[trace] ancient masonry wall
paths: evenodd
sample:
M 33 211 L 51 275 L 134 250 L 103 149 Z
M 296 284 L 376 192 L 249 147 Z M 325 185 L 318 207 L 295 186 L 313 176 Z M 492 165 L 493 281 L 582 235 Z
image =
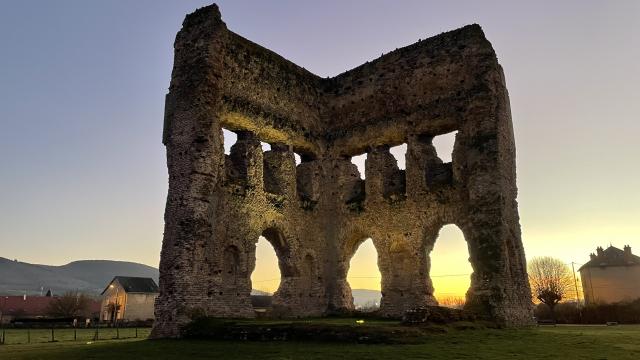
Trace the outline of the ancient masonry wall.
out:
M 378 252 L 378 264 L 382 277 L 382 315 L 401 316 L 406 309 L 436 304 L 429 274 L 430 254 L 441 226 L 456 223 L 466 238 L 474 271 L 467 295 L 467 308 L 509 327 L 531 323 L 531 304 L 516 201 L 515 149 L 508 96 L 501 67 L 492 48 L 478 25 L 471 25 L 409 45 L 330 79 L 321 78 L 228 30 L 214 4 L 187 16 L 175 42 L 175 61 L 166 107 L 163 141 L 167 149 L 169 185 L 160 268 L 160 294 L 156 302 L 154 337 L 179 337 L 181 326 L 198 316 L 253 317 L 250 276 L 255 266 L 255 244 L 261 234 L 275 247 L 283 280 L 274 297 L 274 311 L 287 316 L 316 316 L 352 309 L 352 294 L 346 279 L 350 259 L 361 242 L 371 237 Z M 431 139 L 435 136 L 457 130 L 452 163 L 445 163 L 438 158 Z M 388 148 L 407 142 L 406 170 L 399 170 Z M 238 139 L 227 156 L 223 150 L 223 127 L 238 133 Z M 365 182 L 350 158 L 367 152 Z M 271 143 L 271 150 L 263 153 L 260 141 Z M 293 152 L 301 154 L 302 162 L 296 166 Z

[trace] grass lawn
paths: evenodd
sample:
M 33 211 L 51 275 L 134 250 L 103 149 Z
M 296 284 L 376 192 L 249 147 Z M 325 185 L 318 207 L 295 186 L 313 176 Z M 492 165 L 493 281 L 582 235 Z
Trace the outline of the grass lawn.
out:
M 514 330 L 452 330 L 448 333 L 429 335 L 427 343 L 416 345 L 366 345 L 302 342 L 233 342 L 182 340 L 120 340 L 92 342 L 65 342 L 24 345 L 0 345 L 0 359 L 137 359 L 282 359 L 490 359 L 640 359 L 640 326 L 564 326 Z
M 5 344 L 9 345 L 35 343 L 51 342 L 52 338 L 52 334 L 51 329 L 4 329 Z M 69 328 L 63 329 L 54 329 L 53 338 L 56 342 L 71 341 L 75 339 L 78 341 L 93 341 L 96 333 L 95 329 L 91 328 L 78 328 L 74 334 L 74 329 Z M 102 328 L 98 330 L 98 340 L 106 340 L 115 339 L 116 337 L 123 338 L 134 338 L 136 335 L 136 328 L 120 328 L 117 333 L 115 328 Z M 150 332 L 150 328 L 137 328 L 137 336 L 142 339 L 147 338 Z

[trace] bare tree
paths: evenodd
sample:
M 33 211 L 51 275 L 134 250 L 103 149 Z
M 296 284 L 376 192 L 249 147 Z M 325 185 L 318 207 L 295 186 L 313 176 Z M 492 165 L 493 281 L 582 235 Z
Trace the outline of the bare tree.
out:
M 117 320 L 116 317 L 117 313 L 119 313 L 122 307 L 121 303 L 116 305 L 114 302 L 109 302 L 107 305 L 107 310 L 110 315 L 111 313 L 111 322 L 115 322 Z
M 554 308 L 565 296 L 570 290 L 573 285 L 573 279 L 572 274 L 568 266 L 560 260 L 550 257 L 534 257 L 528 264 L 528 272 L 531 289 L 534 297 L 548 306 L 555 321 Z
M 86 315 L 89 313 L 91 300 L 87 295 L 77 292 L 68 292 L 63 295 L 52 299 L 47 308 L 47 314 L 51 316 L 62 317 L 73 317 L 82 315 Z

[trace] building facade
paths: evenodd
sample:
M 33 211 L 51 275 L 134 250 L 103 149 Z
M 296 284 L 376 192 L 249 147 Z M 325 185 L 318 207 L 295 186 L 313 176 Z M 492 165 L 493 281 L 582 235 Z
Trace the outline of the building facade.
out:
M 100 320 L 105 321 L 123 320 L 128 321 L 134 321 L 154 319 L 154 304 L 155 300 L 158 295 L 158 287 L 154 280 L 150 278 L 132 277 L 116 276 L 108 285 L 102 293 L 102 300 Z
M 631 247 L 627 245 L 622 250 L 610 245 L 606 250 L 599 246 L 595 253 L 590 254 L 590 261 L 583 265 L 579 270 L 581 278 L 584 296 L 586 304 L 601 303 L 610 303 L 634 300 L 640 298 L 640 257 L 632 254 Z

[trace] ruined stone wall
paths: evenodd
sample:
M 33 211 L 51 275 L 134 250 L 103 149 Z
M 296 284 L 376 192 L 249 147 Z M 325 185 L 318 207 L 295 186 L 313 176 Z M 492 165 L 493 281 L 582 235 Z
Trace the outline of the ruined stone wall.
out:
M 330 79 L 323 79 L 228 30 L 215 4 L 188 15 L 176 39 L 174 69 L 166 104 L 163 140 L 168 152 L 169 186 L 160 269 L 160 295 L 156 303 L 155 337 L 179 337 L 180 327 L 196 316 L 253 317 L 250 276 L 255 266 L 255 245 L 261 234 L 273 245 L 279 260 L 282 282 L 274 297 L 274 309 L 286 316 L 316 316 L 353 309 L 352 293 L 346 280 L 350 260 L 361 242 L 371 237 L 378 252 L 378 264 L 382 277 L 382 315 L 401 316 L 406 309 L 436 304 L 429 275 L 430 253 L 442 226 L 456 223 L 467 240 L 474 272 L 467 296 L 467 308 L 505 325 L 529 324 L 531 317 L 530 297 L 516 203 L 515 150 L 508 97 L 502 72 L 492 47 L 476 24 L 415 43 Z M 457 130 L 452 163 L 444 163 L 437 155 L 432 143 L 435 136 Z M 399 170 L 389 147 L 407 142 L 406 170 Z M 223 153 L 222 127 L 239 135 L 228 156 Z M 351 161 L 352 156 L 367 152 L 365 179 Z M 260 141 L 271 143 L 271 151 L 263 152 Z M 301 154 L 302 162 L 296 166 L 294 152 Z

